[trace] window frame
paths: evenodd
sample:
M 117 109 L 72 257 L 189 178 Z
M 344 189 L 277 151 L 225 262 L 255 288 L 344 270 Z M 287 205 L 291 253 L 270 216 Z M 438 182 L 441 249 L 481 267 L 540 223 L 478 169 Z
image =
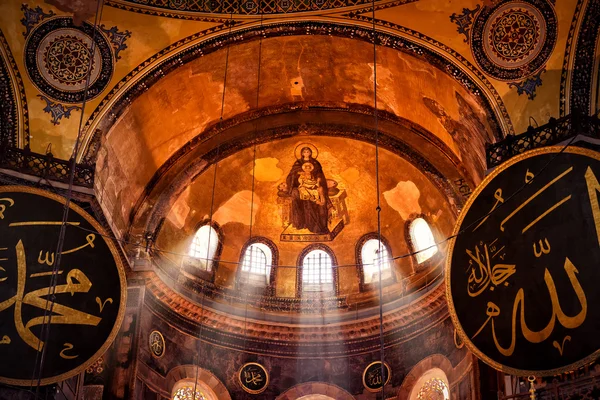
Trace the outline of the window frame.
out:
M 321 295 L 337 296 L 339 292 L 338 284 L 339 272 L 337 259 L 332 249 L 325 245 L 320 243 L 312 244 L 304 248 L 300 253 L 297 259 L 296 266 L 296 297 L 300 298 Z M 303 291 L 303 270 L 304 272 L 303 262 L 305 257 L 314 250 L 320 250 L 327 253 L 331 259 L 331 265 L 333 282 L 332 283 L 333 291 Z
M 413 270 L 415 273 L 439 262 L 442 256 L 442 250 L 437 243 L 439 240 L 437 229 L 429 217 L 424 214 L 414 214 L 405 222 L 405 237 L 410 253 L 413 253 L 417 251 L 416 246 L 412 239 L 411 232 L 411 226 L 416 219 L 422 219 L 427 223 L 437 246 L 437 251 L 429 258 L 419 263 L 415 254 L 412 255 L 411 259 L 413 263 Z
M 238 267 L 236 271 L 236 282 L 238 287 L 251 287 L 259 289 L 267 288 L 267 295 L 274 296 L 277 272 L 276 270 L 279 262 L 279 254 L 278 249 L 274 242 L 267 238 L 260 236 L 256 236 L 247 241 L 242 248 L 240 254 Z M 264 245 L 270 249 L 271 253 L 270 270 L 268 279 L 269 283 L 264 286 L 253 285 L 248 282 L 244 281 L 244 274 L 247 273 L 242 270 L 245 254 L 248 248 L 252 245 L 258 243 Z
M 396 282 L 395 264 L 393 258 L 393 254 L 388 240 L 383 235 L 379 235 L 375 232 L 371 232 L 360 237 L 355 246 L 355 256 L 359 278 L 359 288 L 361 292 L 373 290 L 379 286 L 379 281 L 375 282 L 365 283 L 362 255 L 362 247 L 370 240 L 380 240 L 387 250 L 390 264 L 390 268 L 391 276 L 382 280 L 382 286 L 387 286 Z
M 213 281 L 219 266 L 219 262 L 222 252 L 224 244 L 224 235 L 221 226 L 216 221 L 209 219 L 204 219 L 195 225 L 191 239 L 191 240 L 187 247 L 187 253 L 182 262 L 182 269 L 186 272 L 202 279 L 206 280 Z M 200 260 L 197 258 L 189 255 L 190 248 L 193 244 L 193 240 L 198 232 L 203 226 L 209 226 L 214 229 L 217 235 L 218 241 L 217 247 L 212 258 L 213 259 L 210 270 L 206 270 L 188 265 L 193 261 L 189 260 Z

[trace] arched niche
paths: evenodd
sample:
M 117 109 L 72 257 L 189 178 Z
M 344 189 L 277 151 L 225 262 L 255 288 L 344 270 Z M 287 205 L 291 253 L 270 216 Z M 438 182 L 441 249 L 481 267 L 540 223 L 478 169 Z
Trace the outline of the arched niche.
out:
M 442 379 L 450 390 L 456 374 L 452 365 L 448 358 L 441 354 L 434 354 L 425 358 L 415 365 L 409 373 L 404 379 L 400 387 L 397 392 L 397 399 L 416 400 L 419 392 L 425 382 L 434 378 Z
M 217 396 L 207 383 L 201 380 L 196 380 L 187 378 L 176 382 L 170 393 L 170 398 L 173 400 L 218 400 Z
M 450 400 L 450 392 L 448 379 L 444 371 L 438 368 L 432 368 L 421 375 L 415 383 L 410 393 L 408 400 L 423 400 L 427 399 L 444 400 Z
M 292 387 L 275 399 L 278 400 L 327 400 L 331 399 L 340 400 L 353 400 L 355 399 L 350 393 L 335 385 L 323 382 L 307 382 Z
M 194 365 L 183 365 L 174 368 L 169 371 L 166 377 L 167 387 L 169 395 L 173 398 L 173 394 L 181 387 L 188 385 L 194 386 L 195 381 L 198 388 L 202 389 L 209 394 L 206 400 L 231 400 L 231 397 L 225 385 L 210 371 Z

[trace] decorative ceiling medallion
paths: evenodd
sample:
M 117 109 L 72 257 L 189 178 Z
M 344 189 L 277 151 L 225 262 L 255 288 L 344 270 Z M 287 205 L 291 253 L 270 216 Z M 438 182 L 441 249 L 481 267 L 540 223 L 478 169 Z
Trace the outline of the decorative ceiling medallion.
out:
M 161 358 L 165 353 L 165 341 L 163 335 L 158 331 L 155 330 L 150 333 L 149 338 L 149 345 L 150 351 L 153 356 L 157 358 Z
M 493 7 L 484 7 L 475 20 L 471 32 L 471 42 L 473 55 L 479 66 L 489 75 L 500 80 L 516 80 L 531 75 L 541 69 L 547 61 L 555 46 L 557 37 L 557 17 L 552 7 L 546 0 L 532 0 L 528 2 L 504 0 Z
M 260 394 L 267 388 L 269 381 L 269 375 L 266 369 L 260 364 L 252 362 L 243 365 L 238 372 L 238 379 L 240 384 L 245 391 L 251 394 Z
M 114 57 L 111 49 L 111 45 L 99 29 L 95 29 L 91 24 L 84 22 L 82 26 L 75 26 L 69 17 L 55 17 L 47 20 L 33 29 L 25 45 L 25 62 L 27 71 L 31 80 L 37 88 L 49 97 L 58 101 L 69 103 L 78 103 L 83 101 L 86 85 L 88 100 L 98 96 L 107 86 L 112 76 L 114 63 Z M 89 73 L 89 84 L 87 81 Z
M 381 366 L 381 361 L 375 361 L 368 365 L 364 370 L 362 378 L 364 387 L 370 392 L 378 392 L 382 390 L 383 386 L 388 384 L 391 378 L 391 370 L 389 365 L 385 361 L 384 364 L 383 373 Z

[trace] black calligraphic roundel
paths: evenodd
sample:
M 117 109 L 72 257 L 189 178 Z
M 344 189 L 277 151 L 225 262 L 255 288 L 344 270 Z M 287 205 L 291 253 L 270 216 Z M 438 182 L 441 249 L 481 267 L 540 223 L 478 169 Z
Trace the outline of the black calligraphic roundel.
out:
M 378 392 L 382 390 L 383 386 L 387 384 L 391 378 L 391 372 L 390 368 L 388 364 L 384 362 L 384 367 L 382 372 L 381 361 L 375 361 L 366 367 L 363 373 L 363 384 L 366 389 L 371 392 Z
M 45 350 L 45 359 L 41 371 L 41 384 L 45 385 L 64 380 L 81 372 L 103 355 L 116 336 L 124 315 L 126 290 L 125 273 L 115 246 L 107 237 L 100 225 L 88 214 L 75 204 L 70 204 L 62 252 L 59 260 L 56 254 L 64 207 L 65 198 L 42 190 L 17 186 L 0 187 L 0 361 L 0 382 L 17 385 L 30 385 L 32 377 L 39 376 L 41 354 Z M 51 294 L 53 270 L 55 275 L 54 303 Z
M 239 371 L 238 378 L 240 384 L 245 391 L 252 394 L 258 394 L 263 392 L 267 388 L 269 381 L 269 375 L 266 369 L 260 364 L 251 362 L 243 365 Z
M 582 148 L 545 147 L 525 153 L 510 160 L 493 171 L 473 193 L 460 216 L 455 229 L 456 238 L 451 241 L 446 268 L 446 286 L 449 309 L 459 336 L 473 353 L 493 367 L 512 374 L 546 376 L 572 370 L 600 356 L 600 223 L 600 153 Z

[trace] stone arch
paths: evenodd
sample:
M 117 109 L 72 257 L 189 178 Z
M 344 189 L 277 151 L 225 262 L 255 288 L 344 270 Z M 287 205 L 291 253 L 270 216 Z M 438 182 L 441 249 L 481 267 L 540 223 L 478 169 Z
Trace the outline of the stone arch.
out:
M 333 384 L 321 382 L 307 382 L 305 383 L 299 384 L 289 389 L 276 398 L 276 400 L 288 400 L 307 399 L 306 395 L 320 395 L 319 397 L 324 398 L 323 395 L 338 400 L 354 400 L 355 398 L 347 391 Z
M 345 25 L 316 20 L 291 22 L 277 22 L 266 25 L 248 25 L 231 32 L 206 38 L 189 37 L 177 44 L 161 51 L 142 63 L 115 85 L 102 102 L 94 111 L 84 126 L 85 137 L 79 162 L 95 164 L 102 135 L 107 133 L 118 118 L 132 102 L 162 78 L 183 64 L 221 49 L 234 43 L 240 43 L 255 40 L 260 36 L 267 38 L 289 35 L 293 33 L 306 31 L 310 35 L 346 37 L 361 41 L 370 41 L 371 28 L 355 25 L 350 29 Z M 502 99 L 484 75 L 466 60 L 458 60 L 453 52 L 448 53 L 446 47 L 432 40 L 433 46 L 423 46 L 412 37 L 401 32 L 388 32 L 378 31 L 378 42 L 383 47 L 388 47 L 417 56 L 434 64 L 478 96 L 488 112 L 494 126 L 494 133 L 497 138 L 514 133 L 512 122 L 508 119 Z M 182 44 L 187 45 L 173 53 L 168 53 Z
M 414 389 L 418 390 L 417 385 L 421 377 L 429 371 L 436 369 L 441 370 L 447 379 L 448 388 L 450 388 L 455 379 L 454 374 L 454 369 L 448 358 L 441 354 L 434 354 L 425 358 L 412 368 L 410 372 L 406 376 L 397 392 L 397 399 L 409 399 Z
M 183 380 L 187 380 L 203 382 L 215 395 L 220 400 L 231 400 L 231 397 L 225 385 L 210 371 L 194 365 L 182 365 L 174 368 L 169 371 L 166 376 L 166 382 L 169 395 L 171 394 L 176 384 Z

